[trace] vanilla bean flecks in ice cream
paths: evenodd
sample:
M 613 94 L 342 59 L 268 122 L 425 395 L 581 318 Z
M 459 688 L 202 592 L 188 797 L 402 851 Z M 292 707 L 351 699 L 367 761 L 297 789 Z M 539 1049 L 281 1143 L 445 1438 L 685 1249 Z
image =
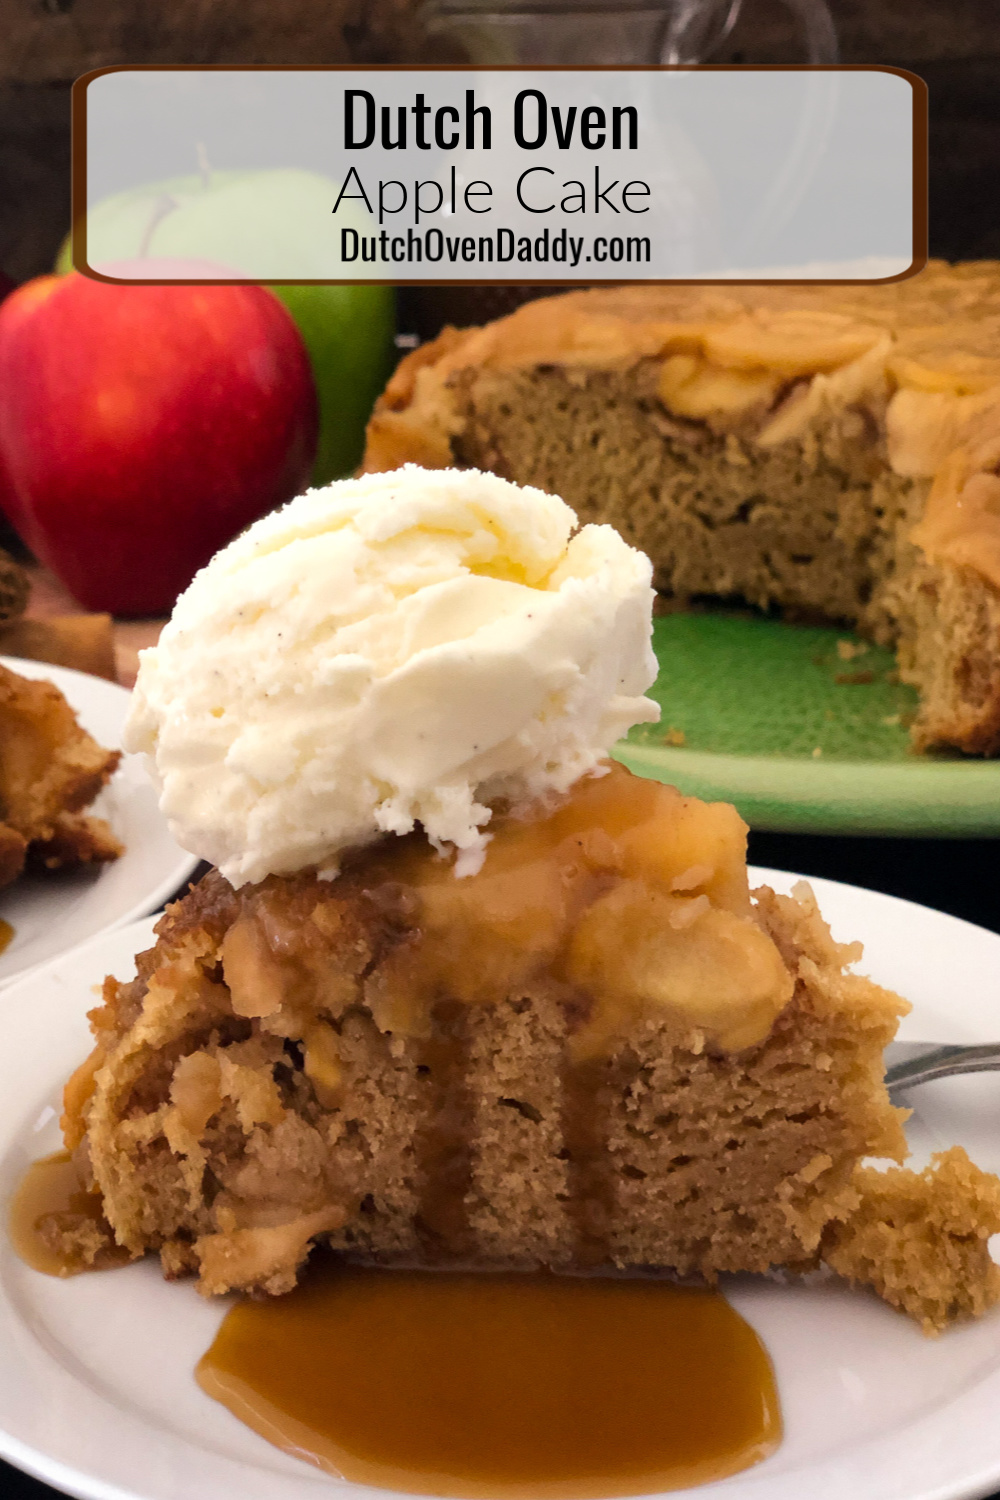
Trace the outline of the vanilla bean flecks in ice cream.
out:
M 643 695 L 657 674 L 651 644 L 651 564 L 607 525 L 576 528 L 576 516 L 561 499 L 473 470 L 426 471 L 410 466 L 312 490 L 257 523 L 215 557 L 181 597 L 157 647 L 143 652 L 125 739 L 128 750 L 146 752 L 170 829 L 184 847 L 215 864 L 234 885 L 312 867 L 332 876 L 343 849 L 421 825 L 435 845 L 456 847 L 458 874 L 473 872 L 482 860 L 492 799 L 517 804 L 567 788 L 594 767 L 631 724 L 656 720 L 659 709 Z

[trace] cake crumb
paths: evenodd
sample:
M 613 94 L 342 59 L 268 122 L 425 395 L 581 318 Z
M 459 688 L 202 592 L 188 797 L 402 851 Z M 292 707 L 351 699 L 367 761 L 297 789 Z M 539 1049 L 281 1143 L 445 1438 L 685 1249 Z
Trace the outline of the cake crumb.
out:
M 900 725 L 901 717 L 899 713 L 884 716 L 880 719 L 881 724 L 887 727 L 892 727 Z
M 665 732 L 664 737 L 665 744 L 676 747 L 683 747 L 686 743 L 686 737 L 685 732 L 681 729 L 673 727 L 669 727 Z
M 872 683 L 875 678 L 875 673 L 870 669 L 865 669 L 853 672 L 843 672 L 835 674 L 834 680 L 837 685 L 866 685 Z
M 869 647 L 866 642 L 855 642 L 848 639 L 839 639 L 836 644 L 837 654 L 840 660 L 846 662 L 867 654 Z
M 813 759 L 817 759 L 821 758 L 822 754 L 822 747 L 817 746 L 812 749 L 811 755 Z
M 844 1223 L 828 1226 L 823 1258 L 839 1274 L 853 1282 L 871 1285 L 887 1302 L 912 1316 L 928 1335 L 936 1335 L 951 1322 L 979 1316 L 1000 1299 L 1000 1268 L 990 1259 L 989 1235 L 1000 1231 L 1000 1182 L 974 1165 L 961 1147 L 933 1155 L 930 1166 L 921 1172 L 895 1167 L 883 1172 L 866 1165 L 856 1169 L 852 1183 L 861 1196 L 858 1208 Z

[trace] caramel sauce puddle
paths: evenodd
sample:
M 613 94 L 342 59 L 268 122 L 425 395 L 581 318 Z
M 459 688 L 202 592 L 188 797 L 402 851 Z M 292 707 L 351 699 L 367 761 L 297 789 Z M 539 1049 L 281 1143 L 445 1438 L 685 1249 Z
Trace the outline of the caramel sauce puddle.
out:
M 757 1335 L 717 1292 L 656 1280 L 347 1269 L 328 1262 L 313 1269 L 295 1291 L 278 1299 L 237 1303 L 196 1370 L 201 1387 L 264 1438 L 287 1452 L 349 1480 L 413 1493 L 510 1500 L 579 1500 L 683 1488 L 724 1478 L 765 1458 L 781 1441 L 780 1410 L 770 1362 Z
M 771 1364 L 756 1333 L 717 1292 L 656 1279 L 360 1269 L 320 1256 L 297 1289 L 284 1297 L 235 1303 L 195 1373 L 201 1388 L 252 1429 L 289 1454 L 352 1481 L 400 1491 L 488 1500 L 584 1500 L 685 1488 L 725 1478 L 766 1458 L 782 1440 L 781 1414 Z M 128 1253 L 104 1250 L 95 1264 L 53 1249 L 51 1229 L 91 1222 L 104 1229 L 100 1195 L 81 1189 L 69 1152 L 60 1152 L 31 1164 L 11 1202 L 8 1231 L 15 1251 L 33 1269 L 63 1277 L 128 1261 Z
M 15 1252 L 31 1268 L 53 1276 L 66 1277 L 92 1270 L 109 1268 L 128 1263 L 130 1256 L 125 1249 L 102 1248 L 96 1262 L 58 1248 L 56 1242 L 60 1231 L 70 1226 L 92 1224 L 103 1231 L 103 1238 L 111 1233 L 103 1216 L 101 1195 L 82 1188 L 69 1152 L 60 1151 L 32 1163 L 22 1178 L 11 1200 L 8 1218 L 8 1233 Z

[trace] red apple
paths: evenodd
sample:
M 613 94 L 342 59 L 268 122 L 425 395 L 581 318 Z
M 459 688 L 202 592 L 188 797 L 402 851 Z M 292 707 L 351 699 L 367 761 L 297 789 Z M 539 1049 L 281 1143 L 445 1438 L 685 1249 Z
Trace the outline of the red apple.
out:
M 9 482 L 6 478 L 1 458 L 0 460 L 0 521 L 9 514 L 9 509 L 11 502 L 8 494 L 10 487 Z M 15 283 L 0 269 L 0 303 L 15 287 Z
M 305 487 L 315 453 L 317 429 L 316 391 L 305 348 L 290 315 L 274 295 L 259 286 L 112 285 L 73 273 L 39 278 L 14 291 L 0 307 L 0 467 L 7 472 L 9 516 L 26 543 L 86 608 L 128 615 L 165 613 L 201 565 L 245 525 Z M 172 274 L 166 261 L 159 274 Z

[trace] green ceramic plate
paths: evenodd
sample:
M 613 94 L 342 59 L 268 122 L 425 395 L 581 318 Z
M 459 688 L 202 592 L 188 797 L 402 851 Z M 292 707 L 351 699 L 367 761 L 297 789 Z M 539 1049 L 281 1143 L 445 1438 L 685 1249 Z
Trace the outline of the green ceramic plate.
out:
M 661 672 L 651 694 L 663 708 L 660 724 L 637 726 L 616 749 L 617 757 L 639 774 L 675 784 L 688 794 L 732 801 L 754 828 L 789 831 L 907 835 L 980 836 L 1000 834 L 1000 764 L 954 755 L 918 755 L 911 750 L 907 728 L 916 707 L 916 692 L 897 681 L 892 655 L 842 630 L 797 626 L 739 613 L 676 613 L 654 621 L 654 644 Z

